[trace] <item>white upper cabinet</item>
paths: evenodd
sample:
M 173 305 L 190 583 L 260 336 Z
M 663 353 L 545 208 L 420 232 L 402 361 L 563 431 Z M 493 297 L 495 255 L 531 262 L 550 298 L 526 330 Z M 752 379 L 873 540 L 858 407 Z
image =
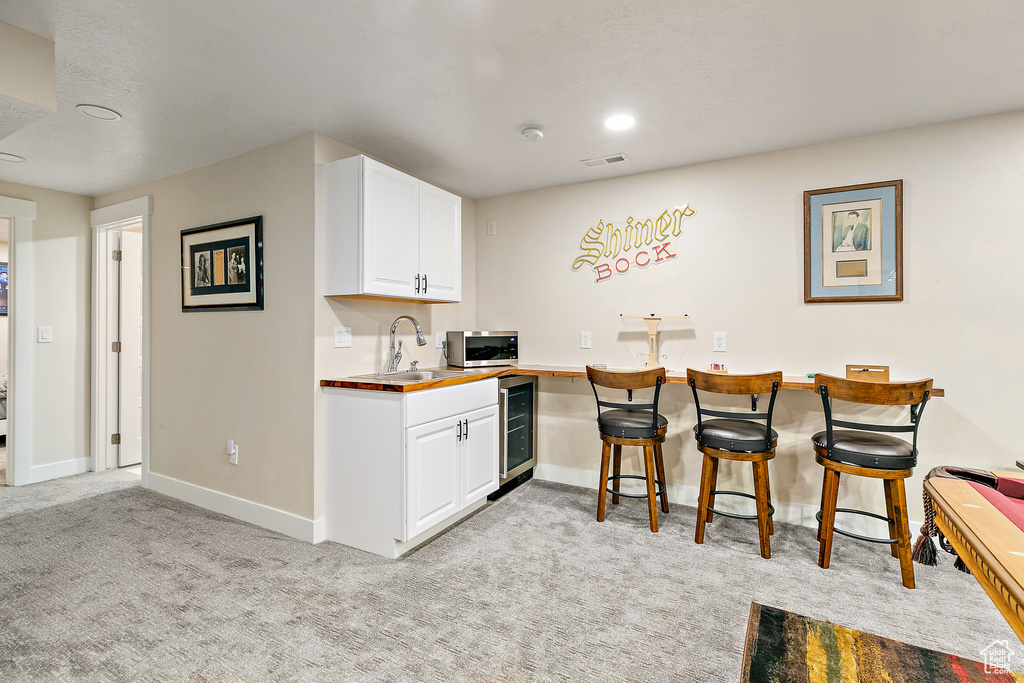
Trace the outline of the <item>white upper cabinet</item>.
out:
M 461 198 L 361 155 L 325 164 L 326 226 L 324 284 L 324 296 L 375 296 L 455 303 L 461 299 Z

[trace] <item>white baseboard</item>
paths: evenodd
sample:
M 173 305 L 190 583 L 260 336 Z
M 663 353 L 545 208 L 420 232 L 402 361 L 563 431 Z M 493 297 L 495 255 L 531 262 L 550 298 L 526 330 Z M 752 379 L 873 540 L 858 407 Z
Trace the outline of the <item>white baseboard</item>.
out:
M 154 491 L 218 513 L 311 543 L 317 543 L 324 540 L 325 519 L 311 520 L 274 508 L 200 486 L 155 473 L 149 472 L 146 487 Z
M 534 471 L 534 477 L 541 480 L 598 490 L 598 472 L 546 464 L 538 464 Z M 776 511 L 774 517 L 776 521 L 817 529 L 816 515 L 819 506 L 806 504 L 773 500 Z M 837 518 L 837 526 L 845 530 L 867 536 L 878 535 L 880 528 L 885 529 L 881 522 L 867 520 L 859 516 L 843 515 Z M 668 489 L 669 498 L 672 503 L 693 507 L 697 507 L 698 487 L 669 484 Z M 910 521 L 909 526 L 912 540 L 920 534 L 921 522 Z M 626 480 L 622 485 L 622 491 L 633 492 L 634 482 Z M 744 506 L 744 514 L 753 514 L 753 504 L 750 500 L 748 509 Z M 638 487 L 635 492 L 642 492 Z M 727 511 L 732 508 L 722 507 Z
M 63 477 L 85 473 L 91 470 L 91 458 L 77 458 L 44 465 L 32 466 L 30 472 L 30 483 L 36 483 Z

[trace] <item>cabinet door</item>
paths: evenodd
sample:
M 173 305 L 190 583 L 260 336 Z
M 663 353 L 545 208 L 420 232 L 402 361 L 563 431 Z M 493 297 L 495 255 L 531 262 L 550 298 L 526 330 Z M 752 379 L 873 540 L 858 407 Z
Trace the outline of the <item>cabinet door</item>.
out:
M 494 405 L 461 415 L 464 425 L 468 425 L 468 436 L 461 441 L 461 507 L 465 507 L 498 489 L 498 407 Z
M 416 298 L 416 275 L 420 275 L 418 230 L 419 212 L 419 180 L 370 159 L 363 159 L 363 224 L 362 241 L 363 259 L 362 288 L 364 294 Z
M 460 416 L 455 416 L 406 429 L 405 508 L 405 531 L 402 541 L 408 540 L 460 510 L 461 504 L 459 445 L 457 431 L 462 425 Z
M 420 271 L 426 276 L 426 292 L 421 295 L 425 299 L 443 301 L 459 301 L 461 297 L 461 198 L 444 190 L 421 182 L 419 212 L 420 235 L 419 240 Z

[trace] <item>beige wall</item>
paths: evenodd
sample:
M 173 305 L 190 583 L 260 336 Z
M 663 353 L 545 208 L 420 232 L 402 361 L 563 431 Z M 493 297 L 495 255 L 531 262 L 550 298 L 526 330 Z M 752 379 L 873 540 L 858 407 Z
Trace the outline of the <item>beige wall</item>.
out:
M 197 169 L 97 198 L 96 208 L 150 194 L 153 199 L 151 250 L 152 311 L 151 344 L 151 448 L 150 471 L 308 518 L 313 515 L 313 345 L 314 180 L 313 157 L 314 135 L 310 133 Z M 257 215 L 263 216 L 265 311 L 181 312 L 180 230 Z M 239 444 L 239 465 L 228 464 L 224 446 L 230 437 Z
M 722 362 L 736 372 L 781 368 L 786 374 L 843 373 L 846 362 L 891 364 L 893 378 L 933 377 L 948 395 L 930 402 L 923 421 L 920 464 L 907 489 L 913 519 L 921 520 L 920 485 L 923 474 L 934 465 L 954 463 L 984 468 L 1009 468 L 1020 455 L 1014 448 L 1015 388 L 1024 377 L 1021 270 L 1017 253 L 1024 247 L 1017 199 L 1024 181 L 1024 113 L 1014 113 L 621 178 L 485 199 L 477 202 L 477 323 L 484 329 L 520 329 L 524 362 L 578 365 L 594 362 L 622 368 L 640 364 L 645 336 L 641 321 L 623 322 L 618 314 L 692 315 L 688 324 L 664 322 L 661 337 L 670 370 Z M 803 190 L 904 178 L 904 299 L 903 303 L 807 304 L 803 302 Z M 628 216 L 645 218 L 688 202 L 696 211 L 673 246 L 677 259 L 595 284 L 592 272 L 570 270 L 583 233 L 600 220 L 621 222 Z M 593 398 L 585 382 L 543 381 L 540 462 L 563 478 L 588 478 L 597 468 L 599 451 L 593 428 Z M 820 401 L 813 393 L 787 391 L 781 397 L 776 421 L 781 433 L 772 482 L 777 499 L 817 506 L 821 474 L 807 440 L 822 424 Z M 688 432 L 695 419 L 687 388 L 671 386 L 665 406 L 673 431 L 665 452 L 670 482 L 697 486 L 700 463 Z M 844 485 L 846 502 L 880 509 L 882 489 L 872 482 Z M 712 332 L 728 333 L 728 353 L 712 353 Z M 579 350 L 579 331 L 593 332 L 593 350 Z M 497 221 L 497 236 L 485 237 L 485 222 Z M 731 467 L 727 478 L 750 479 Z
M 34 297 L 32 317 L 24 322 L 34 329 L 38 326 L 52 326 L 54 341 L 50 344 L 36 344 L 33 349 L 32 426 L 32 465 L 36 466 L 89 456 L 90 412 L 90 357 L 91 247 L 89 221 L 92 199 L 88 197 L 0 181 L 0 196 L 36 202 L 37 215 L 33 230 L 33 285 Z
M 434 332 L 452 329 L 475 329 L 476 274 L 475 201 L 463 196 L 462 211 L 463 232 L 462 245 L 462 301 L 458 304 L 424 304 L 401 302 L 370 301 L 339 297 L 330 298 L 322 296 L 324 214 L 323 209 L 323 163 L 356 155 L 359 151 L 324 135 L 316 134 L 317 254 L 314 297 L 316 314 L 315 350 L 316 380 L 381 371 L 386 359 L 390 328 L 394 320 L 401 315 L 410 315 L 418 321 L 428 342 L 426 347 L 416 347 L 413 327 L 407 321 L 401 324 L 396 334 L 403 342 L 402 368 L 414 359 L 424 368 L 446 364 L 441 350 L 435 349 Z M 320 400 L 323 393 L 315 383 L 316 409 L 314 413 L 317 421 L 315 440 L 317 481 L 323 481 L 323 463 Z M 352 348 L 334 348 L 334 326 L 352 327 Z M 319 486 L 316 517 L 321 517 L 323 488 Z
M 432 343 L 434 331 L 473 325 L 475 312 L 475 221 L 473 200 L 464 200 L 463 304 L 435 305 L 328 299 L 322 296 L 323 191 L 322 164 L 360 152 L 324 135 L 311 133 L 214 164 L 98 198 L 96 208 L 152 194 L 152 374 L 150 471 L 311 519 L 322 517 L 323 473 L 319 379 L 377 371 L 382 363 L 391 322 L 401 313 L 417 317 Z M 266 305 L 263 312 L 182 313 L 180 307 L 180 230 L 255 215 L 264 216 Z M 418 359 L 423 367 L 444 364 L 439 349 L 415 347 L 409 328 L 402 328 L 407 360 Z M 333 329 L 337 324 L 353 327 L 353 348 L 334 349 Z M 239 466 L 228 465 L 224 450 L 228 437 L 240 443 Z

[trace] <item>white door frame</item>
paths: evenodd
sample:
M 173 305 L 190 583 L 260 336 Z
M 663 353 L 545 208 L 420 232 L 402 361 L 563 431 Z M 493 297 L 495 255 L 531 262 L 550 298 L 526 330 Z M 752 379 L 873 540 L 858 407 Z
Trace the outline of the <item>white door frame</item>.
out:
M 143 324 L 142 351 L 142 447 L 141 483 L 144 488 L 148 483 L 150 444 L 150 368 L 151 280 L 150 268 L 152 196 L 146 196 L 92 211 L 90 221 L 93 233 L 92 360 L 92 410 L 91 469 L 96 472 L 108 468 L 106 455 L 110 436 L 108 429 L 108 394 L 118 389 L 108 382 L 107 326 L 108 272 L 112 263 L 107 245 L 110 232 L 141 225 L 143 236 Z
M 9 326 L 7 432 L 7 484 L 20 486 L 31 483 L 33 357 L 33 294 L 32 290 L 33 270 L 33 229 L 36 216 L 36 202 L 0 196 L 0 216 L 11 219 L 9 246 L 8 322 Z

